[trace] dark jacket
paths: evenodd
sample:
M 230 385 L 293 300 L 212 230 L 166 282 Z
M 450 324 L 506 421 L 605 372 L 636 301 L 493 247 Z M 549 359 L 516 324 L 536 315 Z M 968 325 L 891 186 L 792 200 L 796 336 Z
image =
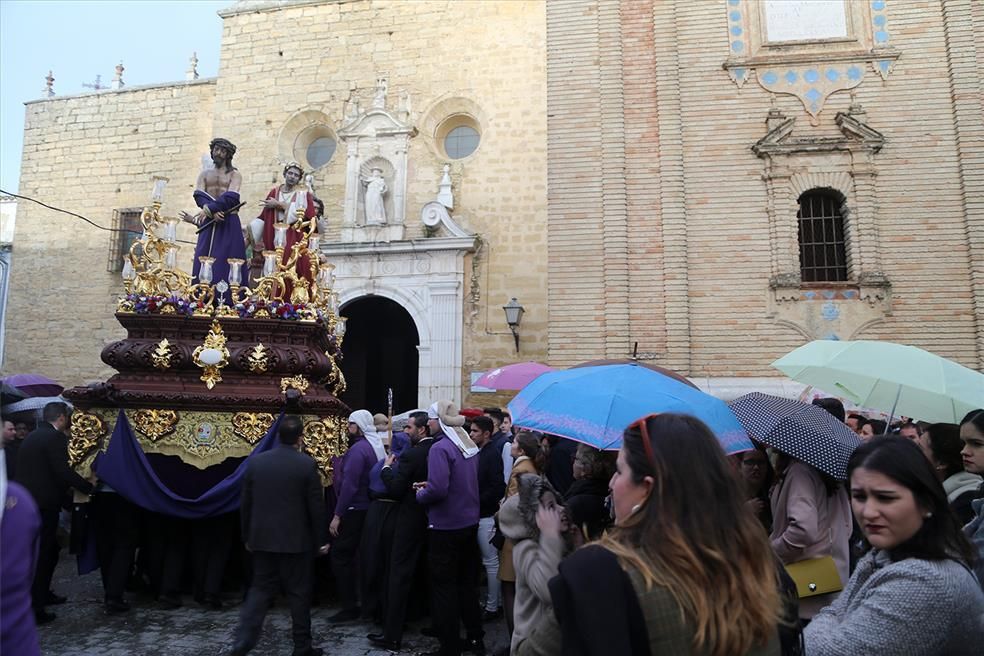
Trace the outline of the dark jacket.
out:
M 268 451 L 249 458 L 244 476 L 241 501 L 241 519 L 243 539 L 249 550 L 278 553 L 299 553 L 312 552 L 327 542 L 326 533 L 327 524 L 322 485 L 314 459 L 290 446 L 281 444 Z
M 609 493 L 609 481 L 587 479 L 574 480 L 564 499 L 564 504 L 571 522 L 583 531 L 587 539 L 592 540 L 599 538 L 604 530 L 612 524 L 611 515 L 605 504 L 605 500 Z
M 480 517 L 491 517 L 498 511 L 499 503 L 502 499 L 506 489 L 501 451 L 504 440 L 490 440 L 480 450 L 478 456 L 478 481 Z
M 384 467 L 381 472 L 381 478 L 387 489 L 389 496 L 400 501 L 401 507 L 411 507 L 424 514 L 423 506 L 418 506 L 413 488 L 413 483 L 426 481 L 428 474 L 427 464 L 429 451 L 435 442 L 433 438 L 428 437 L 423 439 L 400 455 L 398 467 Z
M 92 492 L 93 486 L 68 465 L 68 437 L 49 423 L 43 423 L 25 438 L 17 456 L 17 482 L 23 485 L 30 493 L 41 510 L 55 510 L 61 507 L 69 487 L 73 487 L 87 494 Z
M 566 494 L 568 489 L 574 481 L 573 472 L 573 463 L 577 448 L 577 443 L 571 440 L 563 438 L 551 439 L 551 445 L 547 464 L 544 472 L 553 487 L 562 495 Z

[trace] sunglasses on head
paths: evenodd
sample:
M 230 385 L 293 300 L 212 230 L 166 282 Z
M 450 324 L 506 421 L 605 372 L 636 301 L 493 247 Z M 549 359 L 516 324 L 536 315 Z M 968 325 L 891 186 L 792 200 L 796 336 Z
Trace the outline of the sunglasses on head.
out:
M 631 429 L 638 429 L 641 435 L 644 449 L 647 459 L 655 471 L 656 467 L 656 462 L 647 425 L 648 420 L 658 416 L 660 413 L 652 413 L 637 420 L 628 426 Z

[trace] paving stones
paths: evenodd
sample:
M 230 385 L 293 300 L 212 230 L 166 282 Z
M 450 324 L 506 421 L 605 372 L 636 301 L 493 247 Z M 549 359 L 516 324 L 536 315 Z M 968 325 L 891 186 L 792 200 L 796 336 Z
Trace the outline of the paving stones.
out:
M 58 615 L 57 620 L 38 628 L 43 656 L 220 656 L 229 651 L 238 614 L 238 605 L 220 611 L 205 610 L 186 597 L 185 606 L 174 610 L 163 610 L 156 602 L 131 595 L 132 611 L 117 615 L 106 615 L 102 606 L 102 590 L 99 572 L 77 577 L 74 558 L 63 554 L 52 586 L 57 593 L 69 596 L 66 604 L 49 608 Z M 364 621 L 333 627 L 326 621 L 338 608 L 323 606 L 312 609 L 312 630 L 316 644 L 332 656 L 382 656 L 391 652 L 370 648 L 365 635 L 379 629 Z M 281 601 L 267 615 L 261 640 L 253 653 L 262 656 L 290 656 L 292 649 L 290 629 L 290 614 L 285 602 Z M 404 654 L 436 648 L 436 641 L 419 635 L 418 625 L 412 625 L 404 639 Z M 504 623 L 501 619 L 485 625 L 486 635 L 485 642 L 490 651 L 507 643 Z

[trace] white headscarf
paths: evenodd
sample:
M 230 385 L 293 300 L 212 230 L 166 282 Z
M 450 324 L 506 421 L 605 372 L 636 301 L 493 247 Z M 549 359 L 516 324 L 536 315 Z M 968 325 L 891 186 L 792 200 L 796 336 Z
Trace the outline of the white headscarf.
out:
M 438 402 L 436 402 L 431 405 L 427 411 L 429 419 L 439 419 Z
M 440 427 L 447 438 L 451 440 L 458 448 L 466 459 L 478 455 L 479 449 L 462 427 L 466 419 L 459 412 L 457 407 L 452 401 L 439 401 L 431 407 L 437 411 Z
M 376 431 L 372 415 L 366 410 L 362 409 L 354 412 L 349 416 L 348 421 L 357 425 L 366 439 L 370 444 L 378 460 L 383 460 L 386 456 L 385 450 L 382 437 Z

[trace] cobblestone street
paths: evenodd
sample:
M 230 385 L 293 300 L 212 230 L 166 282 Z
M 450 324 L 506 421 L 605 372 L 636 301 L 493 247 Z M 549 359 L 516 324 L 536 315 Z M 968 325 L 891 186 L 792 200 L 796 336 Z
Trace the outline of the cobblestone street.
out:
M 219 656 L 229 651 L 238 614 L 238 603 L 220 611 L 204 610 L 186 596 L 184 608 L 164 611 L 155 601 L 131 594 L 132 610 L 125 614 L 109 616 L 103 612 L 102 591 L 98 571 L 81 577 L 75 574 L 75 558 L 62 553 L 53 587 L 55 591 L 70 598 L 64 605 L 48 607 L 59 617 L 54 621 L 38 629 L 44 656 Z M 312 608 L 312 629 L 315 645 L 324 648 L 326 655 L 383 655 L 391 652 L 370 648 L 365 635 L 378 629 L 367 622 L 351 623 L 334 628 L 325 620 L 337 610 L 332 607 Z M 290 656 L 292 649 L 289 611 L 284 602 L 279 602 L 267 615 L 261 641 L 252 653 L 262 656 Z M 413 624 L 405 635 L 403 654 L 436 648 L 437 641 L 420 635 L 418 624 Z M 490 651 L 506 643 L 504 623 L 499 620 L 486 625 L 486 646 Z

